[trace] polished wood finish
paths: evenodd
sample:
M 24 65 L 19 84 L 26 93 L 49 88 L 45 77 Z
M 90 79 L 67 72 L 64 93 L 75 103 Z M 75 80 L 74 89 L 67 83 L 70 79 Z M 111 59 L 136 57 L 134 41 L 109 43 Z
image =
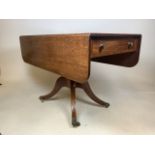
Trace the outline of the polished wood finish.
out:
M 110 64 L 127 67 L 132 67 L 136 65 L 138 63 L 139 59 L 140 52 L 141 38 L 142 36 L 138 34 L 91 34 L 90 36 L 92 41 L 91 41 L 91 47 L 93 43 L 92 43 L 94 41 L 98 41 L 100 40 L 105 41 L 120 40 L 126 44 L 125 46 L 121 46 L 121 47 L 126 48 L 130 47 L 128 50 L 124 49 L 125 50 L 120 49 L 120 45 L 119 48 L 119 50 L 116 46 L 116 41 L 115 44 L 115 48 L 111 51 L 103 51 L 102 55 L 99 57 L 91 57 L 91 60 L 97 62 Z M 128 46 L 126 46 L 128 41 L 130 43 L 134 42 L 133 43 L 133 48 L 132 45 L 128 44 Z M 105 52 L 105 56 L 103 53 Z
M 48 100 L 48 99 L 53 97 L 61 88 L 66 87 L 70 88 L 71 94 L 71 101 L 72 117 L 72 123 L 73 127 L 76 127 L 80 125 L 80 124 L 77 120 L 76 103 L 76 92 L 75 94 L 76 88 L 80 88 L 84 90 L 89 97 L 94 101 L 100 105 L 106 108 L 110 107 L 109 106 L 109 103 L 108 103 L 104 101 L 103 101 L 96 96 L 95 95 L 91 89 L 88 82 L 82 83 L 83 84 L 64 78 L 65 77 L 61 77 L 59 78 L 58 78 L 55 84 L 54 88 L 51 92 L 46 95 L 42 96 L 39 97 L 41 101 Z
M 54 96 L 62 87 L 66 87 L 70 88 L 71 94 L 72 120 L 72 125 L 75 127 L 81 124 L 77 121 L 76 104 L 76 88 L 82 88 L 90 98 L 99 104 L 106 108 L 110 105 L 97 97 L 96 97 L 89 85 L 88 81 L 90 74 L 90 62 L 93 61 L 104 63 L 112 64 L 121 66 L 130 67 L 134 66 L 138 63 L 140 51 L 141 35 L 135 34 L 116 34 L 94 33 L 86 33 L 82 34 L 74 34 L 52 35 L 46 35 L 24 36 L 20 36 L 20 42 L 23 60 L 26 62 L 39 67 L 56 73 L 62 76 L 57 80 L 53 90 L 49 94 L 39 97 L 42 101 L 50 98 Z
M 41 101 L 43 101 L 53 97 L 62 87 L 66 87 L 70 88 L 71 92 L 71 99 L 72 115 L 72 125 L 75 127 L 79 126 L 81 124 L 77 121 L 76 106 L 75 108 L 76 103 L 75 98 L 76 100 L 76 95 L 75 97 L 76 93 L 75 95 L 76 82 L 69 80 L 63 77 L 59 77 L 61 78 L 58 78 L 55 84 L 54 88 L 49 94 L 42 96 L 39 97 Z
M 90 63 L 92 59 L 92 61 L 103 62 L 118 65 L 131 67 L 137 64 L 139 57 L 139 52 L 141 37 L 140 35 L 116 34 L 107 34 L 86 33 L 82 34 L 75 34 L 53 35 L 45 35 L 23 36 L 20 37 L 20 42 L 22 54 L 24 61 L 31 64 L 50 71 L 54 72 L 74 81 L 81 83 L 83 83 L 87 81 L 90 75 Z
M 91 58 L 102 57 L 100 56 L 114 55 L 124 53 L 135 52 L 137 50 L 138 46 L 138 39 L 134 39 L 130 38 L 132 39 L 113 39 L 109 40 L 103 39 L 96 40 L 92 40 L 92 47 Z
M 72 123 L 73 127 L 77 127 L 81 125 L 80 124 L 77 120 L 76 104 L 76 92 L 75 94 L 76 88 L 76 82 L 72 81 L 69 81 L 70 83 L 71 99 L 71 103 L 72 115 Z
M 108 108 L 110 106 L 109 103 L 106 102 L 98 98 L 93 92 L 88 82 L 83 83 L 81 84 L 82 83 L 78 83 L 75 85 L 79 88 L 82 88 L 89 97 L 94 101 L 100 105 L 101 105 L 106 108 Z
M 27 36 L 21 36 L 20 39 L 22 54 L 24 61 L 39 67 L 56 73 L 75 81 L 81 82 L 81 83 L 87 80 L 89 76 L 90 71 L 89 70 L 90 66 L 89 55 L 89 34 L 73 34 L 71 35 L 49 35 Z
M 66 79 L 62 77 L 58 78 L 55 84 L 54 88 L 49 94 L 42 96 L 39 97 L 42 101 L 50 98 L 54 96 L 61 88 L 67 86 L 65 87 L 69 87 L 70 86 L 68 82 L 67 80 L 66 82 Z

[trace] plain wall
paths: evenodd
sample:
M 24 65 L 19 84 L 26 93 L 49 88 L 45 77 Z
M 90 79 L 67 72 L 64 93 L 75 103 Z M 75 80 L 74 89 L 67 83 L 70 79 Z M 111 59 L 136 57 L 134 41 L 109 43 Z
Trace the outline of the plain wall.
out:
M 92 63 L 91 74 L 90 78 L 95 81 L 96 80 L 100 80 L 104 79 L 103 75 L 105 75 L 107 79 L 116 81 L 121 83 L 122 78 L 127 81 L 131 79 L 134 86 L 134 78 L 138 78 L 141 79 L 140 84 L 145 85 L 150 85 L 154 88 L 155 70 L 155 60 L 154 62 L 155 54 L 155 45 L 154 41 L 155 35 L 155 20 L 94 20 L 66 20 L 61 20 L 0 20 L 0 60 L 1 76 L 0 78 L 3 82 L 11 80 L 18 80 L 26 77 L 30 77 L 37 68 L 38 67 L 32 67 L 22 61 L 21 52 L 20 54 L 19 35 L 40 34 L 68 33 L 96 32 L 107 33 L 131 33 L 142 34 L 142 41 L 140 59 L 138 65 L 132 68 L 128 68 L 115 66 L 106 64 Z M 40 79 L 43 75 L 46 79 L 46 75 L 50 77 L 55 75 L 45 71 L 39 70 L 40 74 L 39 73 Z M 150 83 L 145 83 L 146 79 L 150 78 Z M 100 76 L 100 72 L 102 72 L 103 76 Z M 43 71 L 46 74 L 41 75 Z M 31 72 L 29 68 L 33 68 Z M 149 92 L 149 86 L 148 89 Z

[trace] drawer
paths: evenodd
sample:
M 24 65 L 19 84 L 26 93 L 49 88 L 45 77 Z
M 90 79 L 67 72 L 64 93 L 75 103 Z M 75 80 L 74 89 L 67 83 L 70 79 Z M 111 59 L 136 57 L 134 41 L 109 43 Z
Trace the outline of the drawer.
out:
M 135 52 L 138 48 L 138 39 L 134 38 L 135 39 L 131 38 L 132 39 L 128 38 L 126 39 L 97 39 L 91 40 L 91 58 L 94 58 L 104 56 L 119 54 L 131 52 Z

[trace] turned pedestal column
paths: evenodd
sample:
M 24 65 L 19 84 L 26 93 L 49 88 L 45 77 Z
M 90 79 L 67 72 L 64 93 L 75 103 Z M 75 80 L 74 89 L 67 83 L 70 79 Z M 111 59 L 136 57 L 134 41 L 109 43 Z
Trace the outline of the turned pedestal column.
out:
M 61 78 L 58 78 L 53 89 L 49 94 L 42 96 L 39 97 L 42 101 L 47 100 L 55 95 L 62 87 L 66 87 L 70 88 L 71 96 L 71 101 L 72 117 L 72 124 L 75 128 L 76 127 L 80 125 L 79 121 L 77 121 L 76 104 L 76 88 L 80 88 L 83 89 L 88 96 L 97 103 L 106 108 L 110 107 L 109 106 L 109 102 L 108 104 L 107 102 L 103 101 L 96 96 L 91 89 L 88 82 L 82 83 L 82 84 L 65 78 L 63 77 L 59 77 Z

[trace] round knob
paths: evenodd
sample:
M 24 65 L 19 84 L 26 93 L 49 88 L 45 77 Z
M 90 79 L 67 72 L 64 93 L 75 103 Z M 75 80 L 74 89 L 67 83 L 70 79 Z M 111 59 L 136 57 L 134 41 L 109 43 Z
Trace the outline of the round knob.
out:
M 128 42 L 128 49 L 131 49 L 133 47 L 134 43 L 132 42 Z
M 99 49 L 100 54 L 101 53 L 105 47 L 106 46 L 102 43 L 101 45 L 100 43 Z

